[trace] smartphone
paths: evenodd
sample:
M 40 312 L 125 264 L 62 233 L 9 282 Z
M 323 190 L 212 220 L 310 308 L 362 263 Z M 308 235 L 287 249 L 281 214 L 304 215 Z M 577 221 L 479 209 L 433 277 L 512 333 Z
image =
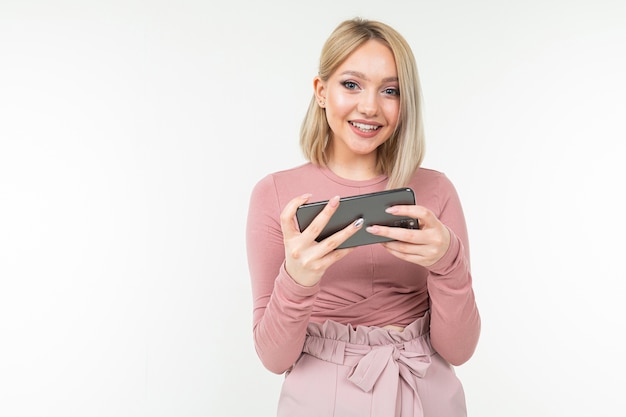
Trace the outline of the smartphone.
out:
M 341 198 L 339 207 L 333 215 L 326 226 L 315 240 L 319 242 L 360 218 L 364 218 L 364 224 L 361 229 L 341 244 L 338 248 L 345 248 L 383 242 L 393 240 L 385 237 L 373 235 L 367 232 L 365 228 L 371 225 L 378 225 L 394 227 L 402 227 L 410 229 L 419 229 L 418 220 L 410 217 L 393 215 L 385 212 L 386 208 L 396 205 L 415 205 L 415 196 L 412 188 L 399 188 L 395 189 Z M 300 231 L 305 230 L 329 201 L 325 200 L 306 204 L 299 206 L 296 213 L 296 217 Z

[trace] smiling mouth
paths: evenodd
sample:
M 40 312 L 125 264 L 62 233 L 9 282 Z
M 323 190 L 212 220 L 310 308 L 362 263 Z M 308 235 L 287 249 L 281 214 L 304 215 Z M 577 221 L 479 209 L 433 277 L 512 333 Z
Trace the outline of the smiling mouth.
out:
M 349 122 L 350 124 L 358 129 L 363 132 L 372 132 L 378 130 L 381 126 L 365 124 L 361 123 L 353 122 Z

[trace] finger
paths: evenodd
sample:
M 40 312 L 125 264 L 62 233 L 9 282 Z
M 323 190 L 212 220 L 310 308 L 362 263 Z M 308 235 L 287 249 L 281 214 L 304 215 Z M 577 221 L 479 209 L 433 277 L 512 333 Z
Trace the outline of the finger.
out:
M 398 258 L 406 261 L 424 266 L 428 266 L 433 263 L 428 257 L 420 253 L 414 253 L 407 245 L 402 243 L 393 241 L 395 242 L 385 242 L 381 244 L 389 251 L 389 253 Z
M 405 216 L 417 219 L 419 226 L 419 230 L 400 227 L 393 227 L 378 225 L 372 225 L 366 229 L 368 233 L 398 241 L 407 242 L 413 244 L 430 244 L 431 236 L 426 232 L 430 230 L 436 230 L 441 224 L 435 215 L 428 209 L 422 206 L 410 205 L 397 205 L 386 209 L 386 212 L 398 216 Z
M 336 196 L 331 198 L 321 211 L 306 228 L 301 234 L 308 236 L 311 240 L 315 240 L 320 234 L 331 218 L 337 209 L 340 203 L 340 196 Z
M 326 251 L 333 251 L 352 236 L 358 232 L 362 227 L 364 223 L 364 218 L 359 218 L 353 222 L 337 232 L 323 240 L 320 244 L 325 246 Z
M 419 245 L 412 244 L 399 241 L 383 242 L 383 246 L 393 255 L 401 259 L 427 267 L 431 266 L 439 260 L 445 253 L 447 249 L 447 246 L 441 247 L 434 245 L 427 244 Z
M 294 219 L 297 209 L 300 205 L 305 204 L 309 199 L 312 195 L 307 193 L 300 196 L 294 198 L 290 201 L 287 204 L 283 209 L 280 216 L 280 222 L 284 237 L 287 238 L 292 236 L 300 232 Z
M 388 238 L 397 241 L 408 242 L 414 244 L 423 244 L 427 243 L 427 239 L 422 230 L 414 229 L 409 229 L 401 227 L 393 227 L 377 225 L 367 227 L 366 231 L 374 235 Z
M 398 216 L 405 216 L 417 219 L 419 220 L 419 229 L 424 229 L 439 223 L 437 218 L 432 211 L 423 206 L 415 205 L 397 205 L 387 208 L 385 211 L 390 214 Z

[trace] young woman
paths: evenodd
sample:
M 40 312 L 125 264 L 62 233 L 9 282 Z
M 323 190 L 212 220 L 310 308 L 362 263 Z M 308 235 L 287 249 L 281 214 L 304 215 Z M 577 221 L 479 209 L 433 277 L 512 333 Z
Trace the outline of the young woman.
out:
M 459 198 L 451 181 L 442 173 L 420 167 L 424 150 L 419 81 L 414 57 L 406 41 L 397 31 L 380 22 L 355 19 L 342 22 L 333 32 L 322 49 L 319 73 L 313 80 L 314 94 L 302 126 L 300 142 L 308 163 L 263 177 L 251 192 L 247 229 L 247 249 L 253 296 L 253 324 L 255 348 L 262 362 L 269 371 L 286 374 L 278 406 L 278 415 L 291 417 L 400 416 L 453 417 L 466 415 L 464 393 L 451 365 L 461 365 L 473 355 L 480 334 L 480 318 L 473 293 L 466 225 Z M 315 238 L 337 209 L 339 198 L 406 186 L 415 191 L 417 205 L 391 207 L 390 213 L 419 219 L 420 230 L 372 226 L 366 232 L 393 239 L 388 242 L 343 249 L 335 249 L 363 226 L 360 220 L 318 243 Z M 300 233 L 295 217 L 297 207 L 307 202 L 330 200 L 310 226 Z

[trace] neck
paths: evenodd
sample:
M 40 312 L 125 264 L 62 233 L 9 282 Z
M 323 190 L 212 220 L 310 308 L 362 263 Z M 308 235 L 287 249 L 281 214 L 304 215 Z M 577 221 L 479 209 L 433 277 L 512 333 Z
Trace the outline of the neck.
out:
M 326 166 L 337 175 L 340 177 L 351 180 L 368 180 L 377 177 L 382 174 L 377 169 L 375 164 L 344 164 L 334 161 L 329 161 Z

